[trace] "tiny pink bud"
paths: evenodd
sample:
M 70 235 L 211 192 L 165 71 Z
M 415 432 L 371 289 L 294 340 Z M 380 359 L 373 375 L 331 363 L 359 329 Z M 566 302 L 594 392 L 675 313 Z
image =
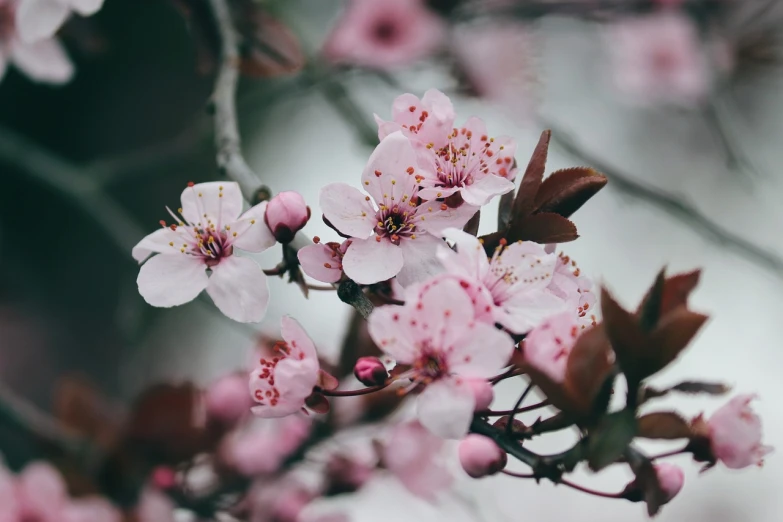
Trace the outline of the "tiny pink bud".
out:
M 761 418 L 752 410 L 751 403 L 756 397 L 755 395 L 740 395 L 735 397 L 713 414 L 708 421 L 709 439 L 712 452 L 715 459 L 723 462 L 726 467 L 733 469 L 739 469 L 753 465 L 761 465 L 765 456 L 772 452 L 773 448 L 762 443 L 762 425 Z
M 468 379 L 467 382 L 473 392 L 475 400 L 475 411 L 480 411 L 487 410 L 491 404 L 494 398 L 494 388 L 489 382 L 483 379 Z
M 250 411 L 253 405 L 252 398 L 248 392 L 247 376 L 236 374 L 231 374 L 220 378 L 211 384 L 206 391 L 205 398 L 207 413 L 213 419 L 229 424 L 237 422 Z
M 310 210 L 303 198 L 299 193 L 291 191 L 281 192 L 269 201 L 265 214 L 265 222 L 279 243 L 288 243 L 293 240 L 296 233 L 304 227 L 310 217 Z
M 490 438 L 481 435 L 471 434 L 464 439 L 459 443 L 458 453 L 461 465 L 468 475 L 474 478 L 479 478 L 497 473 L 505 467 L 507 462 L 507 454 L 496 445 Z
M 167 466 L 159 466 L 154 468 L 151 475 L 151 483 L 157 488 L 164 491 L 176 486 L 176 474 L 174 470 Z
M 667 463 L 655 464 L 655 470 L 662 490 L 666 495 L 666 499 L 664 503 L 668 502 L 678 494 L 684 483 L 684 475 L 682 469 L 675 465 Z
M 376 386 L 384 384 L 388 377 L 388 373 L 382 361 L 376 357 L 368 357 L 359 358 L 354 367 L 354 374 L 356 378 L 366 386 Z

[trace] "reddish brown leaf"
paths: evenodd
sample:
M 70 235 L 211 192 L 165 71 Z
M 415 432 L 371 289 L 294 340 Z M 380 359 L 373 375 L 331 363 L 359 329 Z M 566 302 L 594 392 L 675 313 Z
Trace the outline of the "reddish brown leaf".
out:
M 528 164 L 523 177 L 514 203 L 511 222 L 513 226 L 532 213 L 534 209 L 534 204 L 538 190 L 542 183 L 547 158 L 548 150 L 551 134 L 551 130 L 545 130 L 541 135 Z
M 661 314 L 665 315 L 672 311 L 677 307 L 687 305 L 687 300 L 689 296 L 698 284 L 701 272 L 699 269 L 691 272 L 677 275 L 667 278 L 664 287 L 661 303 Z
M 317 386 L 324 390 L 330 391 L 331 390 L 335 390 L 339 385 L 338 379 L 322 369 L 319 369 L 318 373 Z
M 536 196 L 534 206 L 537 212 L 553 212 L 568 217 L 577 210 L 588 200 L 606 185 L 608 179 L 590 167 L 575 167 L 556 171 L 543 181 Z
M 506 236 L 508 242 L 514 242 L 519 240 L 528 241 L 532 241 L 543 244 L 546 243 L 559 243 L 572 241 L 579 238 L 575 225 L 566 218 L 554 213 L 542 213 L 532 215 L 528 217 L 518 225 L 512 225 Z
M 643 357 L 644 361 L 642 378 L 655 374 L 672 362 L 686 347 L 706 321 L 708 316 L 687 310 L 683 306 L 667 315 L 659 326 L 652 334 L 644 349 Z
M 569 397 L 581 412 L 587 412 L 592 410 L 593 403 L 612 369 L 611 349 L 602 324 L 581 332 L 568 358 L 564 386 Z
M 642 329 L 646 332 L 652 331 L 658 323 L 662 313 L 661 309 L 661 305 L 665 282 L 665 268 L 658 273 L 655 281 L 643 299 L 638 313 L 639 317 L 639 323 Z
M 321 393 L 314 392 L 305 399 L 305 404 L 308 408 L 317 413 L 322 414 L 328 413 L 330 410 L 330 405 L 328 399 Z
M 479 237 L 486 254 L 491 257 L 494 253 L 495 249 L 499 246 L 501 239 L 505 236 L 506 232 L 505 229 L 494 233 L 484 235 Z
M 643 416 L 638 419 L 638 436 L 651 439 L 665 439 L 670 440 L 682 438 L 689 438 L 692 434 L 691 428 L 688 422 L 675 412 L 654 412 Z
M 635 316 L 621 307 L 614 299 L 605 287 L 601 288 L 601 307 L 603 318 L 603 323 L 607 336 L 616 355 L 619 364 L 626 376 L 633 379 L 637 372 L 636 368 L 638 355 L 645 341 L 645 337 L 638 324 Z
M 75 432 L 85 437 L 105 451 L 114 446 L 119 438 L 122 421 L 116 406 L 112 404 L 90 383 L 84 379 L 73 376 L 67 376 L 59 380 L 55 394 L 54 414 L 61 423 Z
M 480 222 L 481 212 L 479 209 L 473 216 L 463 228 L 464 231 L 474 236 L 476 236 L 478 232 Z

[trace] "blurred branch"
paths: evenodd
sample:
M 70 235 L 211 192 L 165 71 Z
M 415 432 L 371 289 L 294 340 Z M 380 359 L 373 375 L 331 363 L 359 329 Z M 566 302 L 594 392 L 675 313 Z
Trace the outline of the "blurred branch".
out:
M 648 202 L 663 209 L 709 240 L 717 244 L 731 248 L 754 263 L 769 270 L 779 277 L 783 277 L 783 260 L 774 253 L 760 247 L 748 240 L 727 230 L 714 222 L 686 201 L 664 191 L 631 178 L 604 162 L 591 155 L 582 148 L 565 132 L 551 122 L 543 121 L 544 128 L 552 129 L 552 140 L 567 152 L 584 160 L 609 178 L 611 187 L 632 196 Z
M 714 101 L 710 100 L 703 108 L 703 113 L 710 129 L 718 140 L 724 152 L 727 169 L 740 171 L 743 167 L 755 174 L 754 168 L 751 162 L 738 145 L 735 144 L 729 135 Z
M 220 170 L 239 184 L 244 196 L 252 205 L 258 202 L 260 193 L 268 193 L 267 189 L 261 185 L 259 176 L 251 169 L 242 155 L 241 146 L 241 139 L 238 127 L 236 111 L 236 93 L 239 76 L 238 67 L 240 62 L 239 47 L 239 38 L 227 0 L 209 0 L 221 41 L 220 64 L 212 98 L 214 108 L 215 140 L 217 151 L 217 163 Z
M 61 158 L 9 129 L 0 128 L 0 161 L 14 167 L 5 172 L 29 177 L 65 196 L 77 205 L 101 227 L 121 251 L 129 253 L 133 246 L 146 234 L 137 225 L 131 216 L 127 213 L 111 198 L 101 191 L 99 186 L 91 179 L 83 174 L 84 169 Z

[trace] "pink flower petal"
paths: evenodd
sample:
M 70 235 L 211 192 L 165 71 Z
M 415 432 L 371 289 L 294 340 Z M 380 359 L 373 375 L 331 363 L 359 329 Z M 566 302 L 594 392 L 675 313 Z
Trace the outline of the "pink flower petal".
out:
M 228 224 L 231 228 L 227 233 L 232 233 L 236 231 L 237 235 L 233 242 L 233 246 L 246 251 L 256 253 L 261 252 L 275 245 L 276 241 L 272 233 L 269 229 L 265 222 L 264 217 L 268 202 L 262 202 L 242 214 L 234 224 Z
M 440 379 L 428 386 L 416 400 L 417 416 L 422 425 L 438 436 L 449 439 L 461 439 L 467 433 L 472 419 L 475 406 L 475 398 L 471 389 L 465 380 L 461 382 L 456 378 Z
M 147 488 L 142 492 L 136 510 L 137 522 L 175 522 L 174 512 L 175 506 L 168 496 L 155 489 Z
M 207 287 L 208 281 L 204 262 L 199 258 L 185 254 L 157 255 L 148 260 L 141 268 L 137 280 L 139 291 L 147 303 L 159 307 L 170 307 L 179 305 L 189 302 L 198 296 L 200 292 Z
M 182 237 L 178 232 L 172 230 L 168 227 L 162 227 L 142 239 L 132 250 L 132 256 L 136 261 L 141 262 L 148 258 L 152 253 L 163 253 L 178 254 L 181 247 Z
M 457 339 L 452 349 L 447 355 L 449 371 L 468 378 L 488 378 L 498 374 L 503 368 L 507 366 L 514 350 L 515 343 L 506 333 L 489 324 L 481 322 L 476 322 L 472 326 L 468 325 Z
M 490 174 L 478 180 L 462 190 L 462 198 L 467 204 L 477 206 L 483 206 L 496 196 L 511 192 L 515 186 L 513 182 L 505 178 Z
M 325 218 L 342 233 L 352 237 L 363 239 L 371 235 L 375 225 L 375 210 L 364 194 L 349 185 L 341 183 L 334 183 L 321 188 L 319 202 Z
M 378 241 L 373 237 L 368 239 L 355 239 L 348 248 L 343 259 L 343 269 L 348 277 L 361 284 L 370 284 L 389 279 L 398 274 L 402 268 L 404 261 L 402 249 L 387 240 Z
M 368 328 L 371 338 L 382 351 L 394 358 L 397 363 L 404 364 L 412 364 L 418 353 L 409 331 L 411 318 L 406 308 L 397 306 L 382 306 L 374 309 L 368 320 Z
M 422 234 L 413 239 L 408 239 L 401 241 L 400 246 L 403 255 L 404 265 L 397 275 L 397 280 L 401 286 L 406 287 L 418 283 L 443 271 L 443 267 L 436 256 L 438 246 L 443 244 L 442 240 L 428 234 Z
M 298 252 L 297 256 L 304 272 L 309 276 L 319 281 L 327 283 L 335 283 L 341 279 L 342 275 L 342 261 L 334 252 L 330 247 L 324 244 L 314 244 L 301 248 Z
M 68 497 L 64 480 L 58 471 L 48 463 L 40 462 L 35 462 L 26 466 L 18 478 L 18 496 L 23 520 L 30 519 L 45 522 L 60 522 Z
M 61 43 L 57 39 L 49 38 L 30 43 L 24 43 L 17 41 L 11 41 L 11 61 L 16 67 L 32 80 L 45 83 L 60 84 L 69 82 L 74 74 L 74 66 Z
M 442 231 L 448 228 L 457 228 L 462 229 L 465 225 L 476 212 L 479 208 L 464 203 L 456 208 L 452 208 L 442 203 L 434 201 L 430 201 L 421 204 L 416 210 L 416 222 L 418 227 L 434 235 L 440 235 Z
M 66 4 L 55 0 L 22 0 L 16 12 L 16 30 L 24 42 L 35 42 L 53 36 L 65 21 L 70 12 Z
M 379 205 L 384 204 L 391 207 L 397 204 L 405 204 L 415 193 L 417 184 L 415 176 L 417 165 L 416 154 L 409 140 L 401 133 L 393 133 L 385 138 L 374 150 L 362 174 L 362 186 L 373 198 Z
M 481 280 L 489 269 L 489 263 L 483 247 L 476 237 L 457 228 L 448 228 L 442 232 L 444 237 L 456 245 L 456 253 L 444 244 L 438 248 L 438 258 L 449 273 Z
M 218 231 L 223 230 L 225 226 L 235 222 L 242 211 L 243 201 L 242 195 L 238 184 L 234 182 L 209 182 L 207 183 L 200 183 L 184 189 L 181 196 L 182 212 L 183 217 L 191 224 L 200 224 L 203 228 L 213 223 Z
M 251 259 L 233 255 L 222 259 L 218 265 L 212 268 L 213 272 L 208 281 L 207 292 L 220 311 L 228 317 L 239 322 L 258 322 L 262 320 L 266 312 L 269 296 L 266 276 L 256 262 Z
M 66 508 L 63 516 L 64 522 L 122 522 L 123 518 L 118 509 L 105 499 L 98 497 L 88 497 L 72 501 Z
M 289 316 L 283 316 L 281 319 L 281 335 L 288 345 L 291 351 L 290 355 L 301 358 L 300 353 L 306 358 L 317 361 L 318 355 L 314 343 L 302 327 L 296 320 Z
M 395 426 L 391 438 L 384 448 L 383 457 L 383 462 L 389 470 L 412 494 L 429 501 L 435 501 L 438 493 L 448 488 L 453 483 L 453 477 L 443 462 L 444 440 L 432 433 L 418 422 L 409 422 Z

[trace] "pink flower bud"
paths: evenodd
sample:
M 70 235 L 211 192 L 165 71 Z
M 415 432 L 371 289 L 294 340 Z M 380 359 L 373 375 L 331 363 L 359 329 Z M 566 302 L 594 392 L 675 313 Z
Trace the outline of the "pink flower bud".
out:
M 755 464 L 760 466 L 765 456 L 772 452 L 773 448 L 762 444 L 762 431 L 761 418 L 750 408 L 750 402 L 757 397 L 753 395 L 739 395 L 715 412 L 708 422 L 710 445 L 714 457 L 723 462 L 726 467 L 733 469 L 739 469 Z
M 460 442 L 458 452 L 461 465 L 468 475 L 474 478 L 479 478 L 497 473 L 504 468 L 507 462 L 507 454 L 496 445 L 490 438 L 481 435 L 471 434 Z
M 375 357 L 360 357 L 357 361 L 354 367 L 354 374 L 356 378 L 366 386 L 377 386 L 383 384 L 388 377 L 388 373 L 382 361 Z
M 488 409 L 494 398 L 494 388 L 489 382 L 483 379 L 468 379 L 467 382 L 473 392 L 475 400 L 475 411 L 480 411 Z
M 668 502 L 676 496 L 684 485 L 684 475 L 682 469 L 675 465 L 667 463 L 656 464 L 655 467 L 656 474 L 662 490 L 666 495 L 666 499 L 664 503 Z
M 157 488 L 163 491 L 167 490 L 175 486 L 176 482 L 176 474 L 174 470 L 167 466 L 159 466 L 154 468 L 151 474 L 151 483 Z
M 220 378 L 211 384 L 206 391 L 205 398 L 207 413 L 211 418 L 227 424 L 232 424 L 239 421 L 243 416 L 250 412 L 253 402 L 248 392 L 247 376 L 236 374 L 231 374 Z
M 269 228 L 278 242 L 283 243 L 288 243 L 293 240 L 296 233 L 304 227 L 310 217 L 310 210 L 303 198 L 299 193 L 291 191 L 281 192 L 268 203 L 265 215 L 265 220 Z

